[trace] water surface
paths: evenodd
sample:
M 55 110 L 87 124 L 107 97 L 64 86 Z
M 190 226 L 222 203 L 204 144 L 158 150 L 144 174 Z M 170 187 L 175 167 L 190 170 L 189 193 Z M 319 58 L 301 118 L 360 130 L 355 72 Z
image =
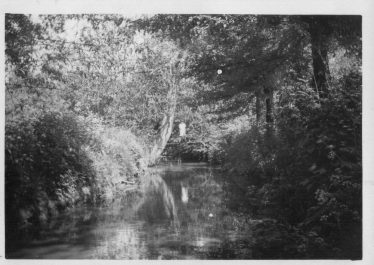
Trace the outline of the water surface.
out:
M 155 168 L 152 173 L 144 177 L 139 189 L 129 192 L 119 201 L 109 207 L 76 209 L 58 217 L 52 220 L 48 226 L 42 230 L 38 238 L 23 242 L 16 251 L 9 253 L 8 258 L 78 259 L 204 259 L 227 258 L 251 258 L 251 251 L 247 243 L 248 232 L 238 228 L 237 221 L 223 203 L 222 178 L 219 174 L 219 170 L 202 163 L 185 163 L 178 165 L 168 164 Z

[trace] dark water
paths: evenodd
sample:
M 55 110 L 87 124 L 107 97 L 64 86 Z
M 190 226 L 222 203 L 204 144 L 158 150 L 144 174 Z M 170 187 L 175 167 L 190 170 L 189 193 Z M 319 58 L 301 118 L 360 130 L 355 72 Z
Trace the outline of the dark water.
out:
M 121 200 L 110 207 L 77 209 L 51 221 L 48 227 L 44 229 L 38 239 L 28 240 L 17 250 L 8 254 L 9 258 L 77 259 L 204 259 L 227 258 L 251 258 L 251 250 L 248 246 L 248 232 L 243 227 L 242 220 L 238 218 L 226 208 L 223 202 L 222 178 L 217 170 L 204 164 L 185 163 L 181 165 L 166 165 L 157 168 L 142 180 L 141 188 L 128 193 Z

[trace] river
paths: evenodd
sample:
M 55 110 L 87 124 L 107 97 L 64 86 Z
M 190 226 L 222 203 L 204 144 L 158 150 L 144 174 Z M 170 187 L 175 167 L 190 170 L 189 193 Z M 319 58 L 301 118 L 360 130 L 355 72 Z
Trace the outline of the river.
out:
M 251 258 L 252 254 L 248 241 L 248 231 L 243 228 L 243 220 L 230 211 L 224 204 L 223 179 L 219 170 L 202 163 L 183 163 L 181 164 L 166 164 L 153 169 L 151 173 L 142 178 L 140 188 L 125 194 L 123 198 L 110 206 L 90 208 L 76 209 L 51 220 L 48 226 L 42 229 L 37 239 L 27 240 L 19 244 L 18 248 L 7 255 L 8 258 L 35 259 L 220 259 Z

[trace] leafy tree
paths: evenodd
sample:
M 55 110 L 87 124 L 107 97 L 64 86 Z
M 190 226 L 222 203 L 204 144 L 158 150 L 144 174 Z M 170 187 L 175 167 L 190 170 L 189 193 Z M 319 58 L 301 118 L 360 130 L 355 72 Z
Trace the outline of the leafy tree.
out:
M 64 108 L 77 114 L 86 116 L 95 115 L 101 118 L 105 124 L 130 128 L 137 134 L 141 135 L 150 146 L 153 142 L 153 151 L 158 155 L 151 155 L 155 159 L 162 151 L 169 137 L 169 133 L 163 134 L 164 129 L 171 132 L 173 124 L 179 92 L 192 84 L 183 80 L 182 73 L 188 68 L 185 62 L 187 54 L 179 49 L 172 41 L 159 40 L 150 34 L 135 30 L 129 21 L 119 16 L 99 15 L 63 16 L 40 16 L 41 22 L 45 27 L 43 36 L 35 42 L 37 46 L 42 52 L 37 62 L 43 75 L 43 80 L 49 81 L 43 84 L 54 90 L 51 94 L 60 96 L 64 101 Z M 158 136 L 153 130 L 154 125 L 163 121 L 170 121 L 165 123 Z M 54 28 L 55 22 L 60 26 Z
M 166 16 L 161 15 L 150 19 L 149 25 L 144 26 L 154 31 L 159 27 L 166 34 L 180 42 L 182 47 L 186 46 L 194 56 L 192 63 L 196 66 L 192 72 L 206 82 L 211 82 L 215 86 L 214 90 L 202 94 L 209 102 L 213 100 L 222 101 L 224 106 L 221 110 L 232 115 L 242 115 L 250 110 L 252 99 L 257 97 L 256 111 L 258 120 L 261 119 L 262 106 L 264 100 L 266 108 L 266 120 L 270 123 L 273 119 L 273 93 L 282 83 L 284 76 L 291 75 L 296 59 L 305 56 L 305 51 L 301 48 L 304 44 L 302 35 L 298 34 L 300 28 L 288 22 L 287 18 L 274 22 L 277 17 L 266 18 L 255 16 L 218 15 L 210 16 L 201 15 L 197 16 L 178 15 Z M 168 26 L 168 20 L 178 22 Z M 191 41 L 186 41 L 189 37 Z
M 331 46 L 335 48 L 332 44 L 333 40 L 344 47 L 346 47 L 357 55 L 359 58 L 361 54 L 361 17 L 357 16 L 304 16 L 293 20 L 297 23 L 304 23 L 304 27 L 309 34 L 312 52 L 313 68 L 313 85 L 319 92 L 320 97 L 324 98 L 329 95 L 329 84 L 328 84 L 330 76 L 328 54 L 331 50 Z
M 6 57 L 6 65 L 13 71 L 15 75 L 22 77 L 26 77 L 30 71 L 30 67 L 32 67 L 34 61 L 32 56 L 33 48 L 36 43 L 36 39 L 41 33 L 41 27 L 32 23 L 29 16 L 21 14 L 6 14 L 5 25 L 5 39 L 6 47 L 5 51 Z

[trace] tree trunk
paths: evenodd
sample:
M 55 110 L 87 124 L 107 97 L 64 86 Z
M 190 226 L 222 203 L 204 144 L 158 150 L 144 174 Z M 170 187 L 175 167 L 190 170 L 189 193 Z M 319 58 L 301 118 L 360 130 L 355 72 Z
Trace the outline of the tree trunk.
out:
M 272 124 L 274 120 L 273 113 L 273 88 L 263 87 L 260 92 L 257 92 L 256 97 L 256 121 L 258 126 L 262 121 L 263 123 L 263 110 L 262 112 L 263 105 L 263 101 L 264 99 L 265 107 L 265 122 L 268 124 Z
M 308 20 L 309 30 L 311 41 L 311 45 L 313 65 L 313 72 L 314 76 L 313 85 L 317 90 L 321 98 L 326 98 L 328 95 L 328 78 L 329 74 L 328 59 L 328 40 L 330 32 L 329 31 L 329 26 L 326 18 L 322 16 L 323 17 L 316 17 Z
M 166 114 L 164 115 L 162 123 L 160 129 L 160 133 L 158 137 L 155 141 L 149 155 L 149 160 L 147 164 L 152 165 L 156 164 L 165 148 L 168 141 L 171 135 L 173 127 L 174 119 L 174 110 L 170 112 L 172 113 Z
M 274 132 L 274 128 L 273 123 L 274 119 L 273 112 L 273 88 L 266 88 L 264 89 L 265 97 L 265 103 L 266 113 L 265 117 L 266 125 L 266 139 L 269 140 L 268 142 L 270 150 L 272 150 L 272 146 L 270 145 L 274 142 L 270 140 L 273 138 Z
M 257 92 L 256 99 L 256 122 L 258 126 L 261 122 L 262 113 L 261 102 L 261 95 L 258 93 Z
M 274 120 L 273 115 L 273 90 L 271 89 L 265 89 L 266 101 L 265 99 L 266 109 L 266 123 L 268 124 L 272 124 Z
M 273 122 L 273 118 L 272 103 L 270 98 L 266 98 L 266 121 L 267 123 L 271 123 Z
M 162 153 L 164 150 L 171 135 L 173 127 L 176 108 L 177 98 L 175 79 L 173 77 L 172 67 L 170 67 L 170 78 L 171 82 L 170 85 L 170 89 L 167 97 L 170 103 L 167 112 L 164 116 L 160 128 L 160 132 L 158 136 L 155 140 L 152 148 L 150 151 L 148 161 L 148 165 L 153 165 L 157 163 L 160 158 Z

